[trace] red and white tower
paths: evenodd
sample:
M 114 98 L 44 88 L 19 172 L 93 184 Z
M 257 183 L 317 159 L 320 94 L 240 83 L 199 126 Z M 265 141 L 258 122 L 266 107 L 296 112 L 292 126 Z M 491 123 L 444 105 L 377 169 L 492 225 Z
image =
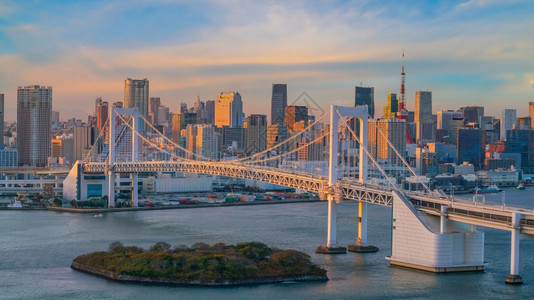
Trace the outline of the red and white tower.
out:
M 401 75 L 400 99 L 397 116 L 399 118 L 397 119 L 406 120 L 406 140 L 407 144 L 414 144 L 414 142 L 411 136 L 409 131 L 407 118 L 408 116 L 408 112 L 406 108 L 405 95 L 405 80 L 404 59 L 405 55 L 403 50 L 402 57 L 403 59 Z

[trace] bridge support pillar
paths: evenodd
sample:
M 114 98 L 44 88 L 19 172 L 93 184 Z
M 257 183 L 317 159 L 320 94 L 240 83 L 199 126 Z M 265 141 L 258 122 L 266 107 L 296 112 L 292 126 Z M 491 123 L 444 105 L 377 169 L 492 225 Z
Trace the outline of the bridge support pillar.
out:
M 109 171 L 108 174 L 108 207 L 110 208 L 115 207 L 115 173 L 111 171 Z
M 336 234 L 337 226 L 337 203 L 333 195 L 328 195 L 328 218 L 327 241 L 327 246 L 318 246 L 314 253 L 325 254 L 345 254 L 347 249 L 344 247 L 337 247 L 337 238 Z
M 512 215 L 512 222 L 513 228 L 511 232 L 511 254 L 510 271 L 510 275 L 507 276 L 505 282 L 509 284 L 523 284 L 522 278 L 519 274 L 519 258 L 520 234 L 519 230 L 520 226 L 519 222 L 521 217 L 521 213 L 513 212 Z
M 136 173 L 131 173 L 131 182 L 132 190 L 131 194 L 132 198 L 132 206 L 134 207 L 138 207 L 138 174 Z
M 347 246 L 348 251 L 355 252 L 365 253 L 366 252 L 376 252 L 379 250 L 378 247 L 367 244 L 367 203 L 360 202 L 357 203 L 359 207 L 358 214 L 358 235 L 356 244 Z
M 442 234 L 446 233 L 446 226 L 447 214 L 447 210 L 448 206 L 442 205 L 441 209 L 440 222 L 440 234 Z M 471 228 L 471 232 L 474 232 L 473 228 L 472 230 Z

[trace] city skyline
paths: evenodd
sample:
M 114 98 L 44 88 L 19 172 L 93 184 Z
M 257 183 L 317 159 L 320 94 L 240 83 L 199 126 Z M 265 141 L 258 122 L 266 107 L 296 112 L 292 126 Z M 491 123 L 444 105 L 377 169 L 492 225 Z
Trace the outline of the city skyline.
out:
M 402 49 L 406 52 L 407 109 L 414 111 L 416 90 L 428 90 L 433 92 L 433 112 L 442 109 L 455 109 L 467 105 L 485 106 L 489 115 L 500 116 L 503 108 L 516 108 L 519 115 L 528 115 L 528 102 L 533 100 L 534 80 L 532 50 L 534 42 L 528 38 L 534 32 L 529 20 L 534 3 L 523 1 L 507 2 L 474 0 L 442 3 L 419 1 L 411 6 L 401 6 L 394 2 L 367 3 L 327 2 L 271 2 L 267 4 L 247 3 L 160 1 L 135 1 L 125 5 L 119 1 L 99 1 L 81 4 L 58 1 L 36 2 L 29 8 L 23 2 L 7 1 L 0 3 L 0 41 L 2 45 L 0 55 L 3 71 L 0 75 L 0 92 L 5 94 L 6 120 L 14 121 L 17 87 L 36 84 L 54 87 L 54 110 L 60 111 L 62 117 L 84 118 L 92 113 L 94 98 L 101 97 L 110 103 L 123 100 L 123 81 L 127 78 L 148 78 L 151 82 L 150 97 L 158 97 L 175 113 L 182 101 L 192 105 L 198 93 L 203 100 L 214 99 L 221 90 L 234 90 L 242 93 L 245 115 L 270 111 L 271 88 L 273 83 L 288 83 L 288 105 L 305 90 L 324 109 L 330 104 L 349 105 L 354 101 L 354 85 L 374 86 L 376 107 L 384 106 L 388 93 L 399 93 Z M 133 21 L 142 17 L 146 22 Z

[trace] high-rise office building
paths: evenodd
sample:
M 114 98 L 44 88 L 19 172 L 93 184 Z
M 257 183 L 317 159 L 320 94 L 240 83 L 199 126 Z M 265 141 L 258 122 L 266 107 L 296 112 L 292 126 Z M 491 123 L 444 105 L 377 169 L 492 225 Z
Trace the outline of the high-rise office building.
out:
M 109 105 L 107 101 L 102 101 L 97 105 L 96 122 L 96 126 L 99 131 L 101 131 L 104 127 L 108 119 L 109 115 Z
M 531 128 L 534 128 L 534 102 L 529 102 L 529 115 L 531 118 Z
M 397 114 L 399 110 L 398 105 L 398 101 L 397 94 L 393 93 L 388 93 L 387 98 L 387 103 L 388 104 L 383 107 L 383 119 L 393 119 L 397 117 Z
M 368 107 L 368 113 L 370 117 L 370 118 L 374 118 L 374 111 L 375 113 L 374 104 L 374 87 L 364 87 L 356 86 L 355 89 L 355 106 L 363 105 L 367 105 Z
M 449 143 L 453 145 L 457 145 L 457 142 L 458 130 L 464 127 L 465 126 L 465 122 L 464 118 L 452 118 L 449 122 Z
M 0 149 L 3 148 L 4 144 L 3 138 L 4 126 L 4 94 L 0 94 L 0 135 L 1 133 L 0 140 Z
M 506 138 L 506 132 L 509 130 L 513 129 L 516 122 L 517 114 L 516 109 L 505 109 L 502 111 L 501 130 L 501 140 L 505 140 Z
M 432 93 L 429 91 L 416 91 L 414 120 L 416 124 L 416 140 L 423 140 L 428 141 L 433 139 L 432 124 Z
M 280 125 L 276 124 L 274 125 L 268 125 L 267 128 L 267 148 L 270 148 L 276 144 L 287 139 L 288 135 L 287 128 L 285 125 Z
M 453 119 L 454 118 L 462 118 L 462 113 L 461 111 L 447 110 L 439 110 L 437 113 L 437 129 L 443 129 L 448 131 L 449 129 L 449 121 Z
M 393 119 L 379 119 L 375 121 L 373 120 L 369 120 L 368 135 L 368 145 L 369 153 L 376 159 L 388 160 L 390 163 L 401 164 L 402 160 L 397 156 L 393 148 L 389 144 L 385 137 L 386 137 L 402 156 L 406 151 L 406 120 Z
M 203 124 L 196 124 L 190 126 L 196 126 L 195 153 L 200 156 L 205 158 L 212 159 L 218 159 L 218 142 L 215 127 L 211 125 Z
M 74 158 L 73 156 L 74 161 L 83 160 L 93 145 L 95 141 L 98 136 L 98 134 L 95 127 L 83 126 L 75 127 L 73 132 L 74 146 Z
M 521 129 L 532 129 L 531 124 L 532 120 L 530 116 L 521 116 L 516 119 L 516 128 Z
M 97 97 L 95 100 L 95 105 L 93 117 L 94 115 L 95 117 L 97 116 L 97 112 L 98 106 L 103 101 L 101 97 Z
M 215 105 L 215 126 L 221 128 L 224 126 L 235 128 L 233 127 L 242 127 L 243 123 L 243 105 L 242 101 L 241 96 L 238 92 L 222 92 L 218 94 L 217 99 Z
M 214 124 L 215 114 L 215 101 L 213 100 L 209 100 L 205 102 L 205 123 L 208 124 Z
M 534 130 L 530 129 L 512 129 L 507 131 L 506 138 L 505 148 L 506 153 L 519 153 L 521 157 L 521 165 L 516 167 L 522 169 L 526 173 L 534 173 Z
M 154 124 L 161 125 L 168 124 L 169 120 L 169 107 L 161 105 L 160 105 L 157 110 L 156 114 L 154 116 L 157 118 L 155 119 L 156 123 Z
M 161 105 L 161 102 L 159 97 L 150 97 L 149 100 L 149 115 L 150 119 L 148 119 L 152 124 L 153 125 L 159 124 L 158 121 L 158 110 Z
M 460 109 L 462 112 L 462 116 L 466 121 L 466 123 L 478 123 L 479 121 L 479 117 L 484 116 L 484 107 L 476 106 L 467 106 L 465 107 L 461 107 Z
M 285 109 L 287 105 L 287 84 L 273 84 L 272 87 L 271 111 L 271 125 L 283 125 L 285 120 Z
M 146 120 L 150 120 L 149 113 L 149 81 L 147 78 L 139 80 L 128 78 L 125 80 L 124 95 L 124 108 L 131 108 L 138 107 L 139 115 L 144 117 Z
M 482 169 L 484 161 L 485 137 L 485 131 L 478 128 L 460 128 L 457 132 L 457 163 L 461 164 L 464 162 L 468 162 L 474 165 L 476 170 Z
M 46 166 L 50 155 L 51 147 L 51 122 L 52 100 L 52 87 L 48 87 L 36 85 L 20 87 L 19 85 L 17 92 L 17 144 L 19 165 L 23 166 L 26 165 L 40 167 Z
M 288 131 L 290 132 L 294 130 L 294 128 L 293 128 L 295 124 L 302 121 L 307 122 L 308 120 L 308 107 L 304 106 L 295 106 L 291 105 L 293 106 L 288 106 L 286 107 L 285 116 L 285 122 L 284 122 L 287 127 Z
M 258 153 L 266 149 L 267 141 L 267 116 L 260 114 L 253 114 L 249 116 L 248 121 L 247 127 L 245 130 L 245 154 Z
M 173 141 L 177 143 L 179 142 L 179 138 L 181 134 L 181 130 L 186 129 L 188 125 L 192 125 L 197 124 L 197 114 L 195 113 L 182 113 L 178 114 L 173 114 L 172 121 L 172 133 Z

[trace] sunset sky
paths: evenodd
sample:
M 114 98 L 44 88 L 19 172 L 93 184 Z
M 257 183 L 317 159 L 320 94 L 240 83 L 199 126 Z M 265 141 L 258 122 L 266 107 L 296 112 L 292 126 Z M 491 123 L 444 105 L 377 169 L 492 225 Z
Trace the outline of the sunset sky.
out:
M 123 101 L 124 78 L 148 78 L 150 82 L 150 96 L 161 97 L 162 103 L 177 113 L 181 101 L 192 105 L 198 93 L 202 100 L 214 99 L 219 91 L 239 91 L 243 97 L 245 114 L 270 112 L 271 83 L 288 83 L 288 103 L 292 104 L 302 92 L 307 92 L 321 108 L 327 109 L 329 104 L 354 105 L 354 85 L 374 86 L 376 111 L 381 116 L 387 93 L 399 91 L 402 49 L 406 52 L 407 109 L 413 110 L 415 90 L 429 90 L 433 92 L 433 111 L 446 108 L 455 109 L 467 105 L 481 105 L 486 107 L 487 115 L 499 115 L 503 108 L 517 108 L 519 116 L 528 114 L 528 102 L 534 100 L 534 1 L 499 1 L 487 0 L 453 1 L 177 1 L 170 0 L 90 1 L 18 1 L 0 0 L 0 92 L 5 94 L 6 120 L 16 121 L 16 86 L 35 84 L 53 86 L 53 110 L 60 111 L 62 120 L 73 117 L 85 119 L 93 110 L 96 96 L 111 102 Z

